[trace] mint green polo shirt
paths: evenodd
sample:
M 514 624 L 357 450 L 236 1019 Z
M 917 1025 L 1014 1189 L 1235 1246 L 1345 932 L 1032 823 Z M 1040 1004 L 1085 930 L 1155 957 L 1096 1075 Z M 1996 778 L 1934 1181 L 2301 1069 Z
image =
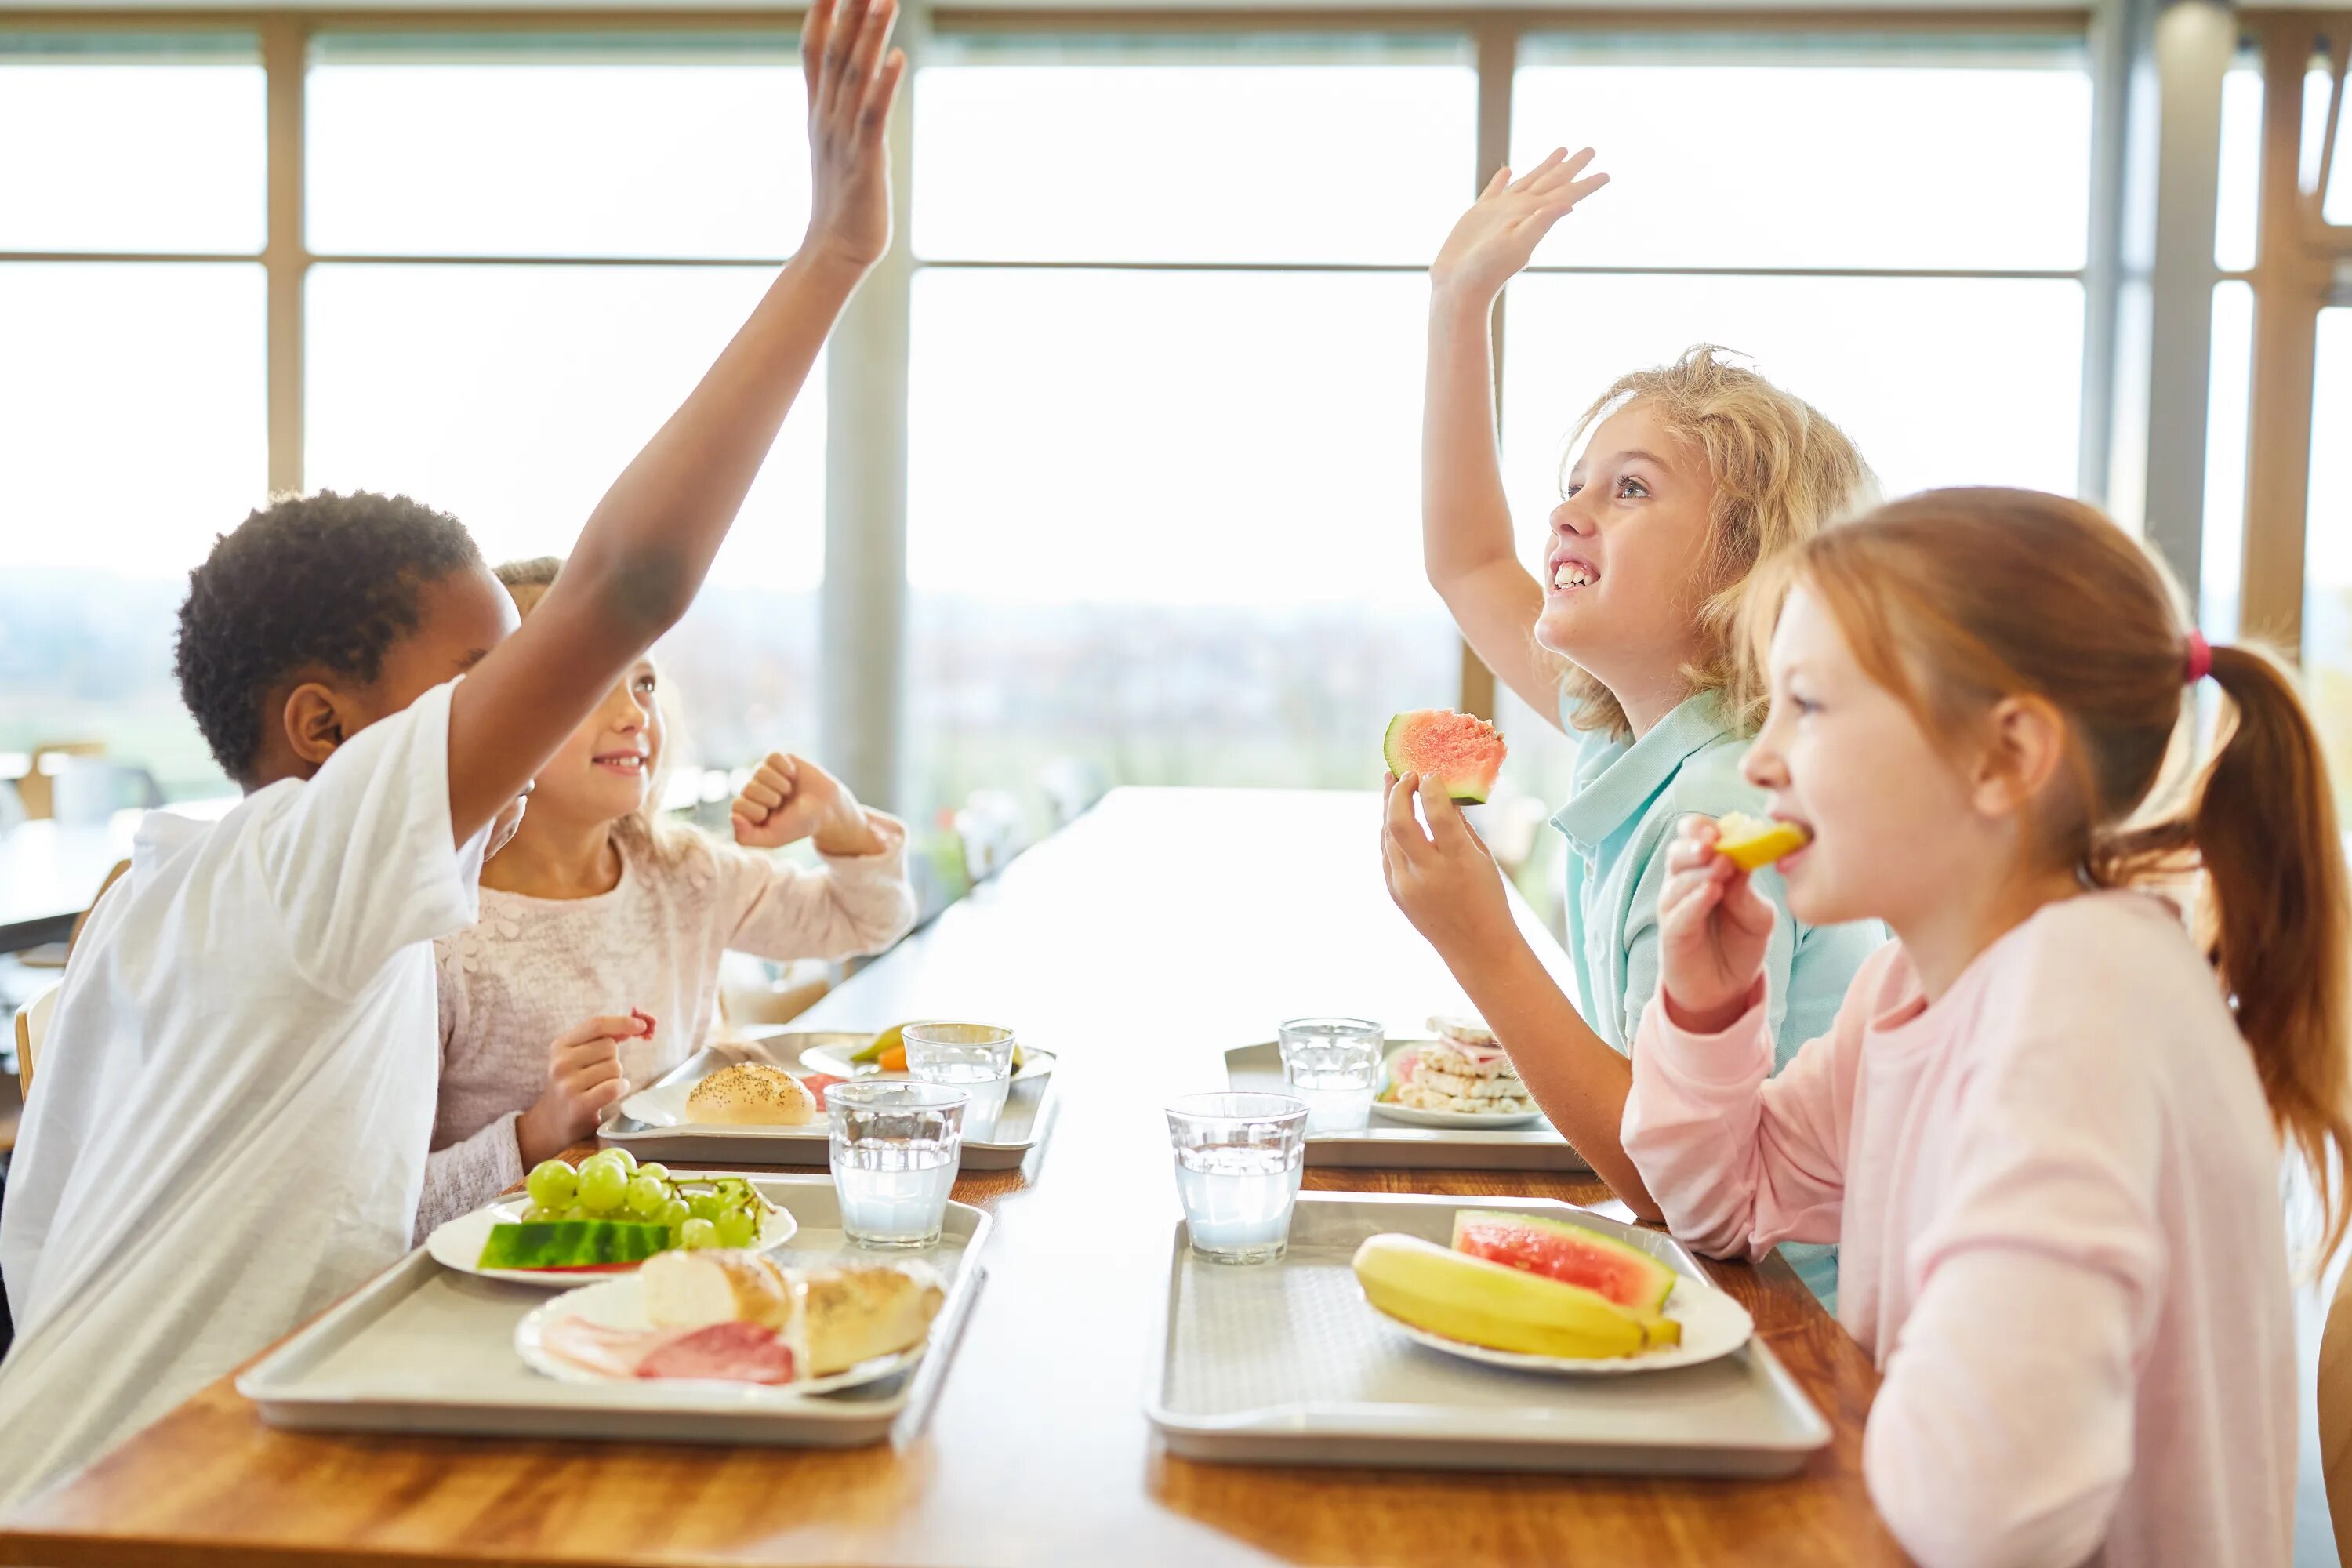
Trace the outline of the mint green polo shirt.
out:
M 1589 1026 L 1622 1053 L 1627 1053 L 1659 978 L 1657 906 L 1679 820 L 1689 815 L 1762 814 L 1765 793 L 1746 782 L 1739 772 L 1749 739 L 1728 724 L 1713 693 L 1688 698 L 1639 739 L 1569 730 L 1577 740 L 1571 800 L 1551 820 L 1568 839 L 1565 906 L 1569 954 L 1580 990 L 1579 1007 Z M 1767 1009 L 1779 1066 L 1785 1066 L 1805 1041 L 1827 1033 L 1857 968 L 1887 937 L 1877 921 L 1827 927 L 1801 926 L 1790 916 L 1781 877 L 1769 868 L 1756 874 L 1755 885 L 1777 913 L 1766 959 Z M 1779 1249 L 1819 1298 L 1835 1310 L 1836 1248 L 1790 1243 Z

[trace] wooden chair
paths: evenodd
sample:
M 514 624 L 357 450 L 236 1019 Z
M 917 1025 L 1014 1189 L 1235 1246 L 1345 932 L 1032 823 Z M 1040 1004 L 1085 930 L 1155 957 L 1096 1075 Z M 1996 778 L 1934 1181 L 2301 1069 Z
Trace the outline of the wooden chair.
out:
M 29 1100 L 37 1058 L 45 1037 L 60 987 L 52 984 L 41 992 L 16 1014 L 15 1021 L 17 1074 L 21 1093 Z
M 23 807 L 31 820 L 46 820 L 53 816 L 53 772 L 43 765 L 49 758 L 101 757 L 105 752 L 104 742 L 89 741 L 37 743 L 31 752 L 28 769 L 16 786 Z

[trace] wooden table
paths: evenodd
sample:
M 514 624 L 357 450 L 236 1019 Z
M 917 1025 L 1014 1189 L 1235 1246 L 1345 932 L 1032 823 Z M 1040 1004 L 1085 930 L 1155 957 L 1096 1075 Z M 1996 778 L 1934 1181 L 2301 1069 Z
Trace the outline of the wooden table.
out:
M 1221 1085 L 1223 1049 L 1269 1037 L 1278 1018 L 1322 1010 L 1378 1016 L 1400 1030 L 1460 998 L 1448 975 L 1389 904 L 1378 879 L 1375 801 L 1362 795 L 1123 790 L 805 1016 L 807 1027 L 871 1027 L 925 1014 L 1001 1018 L 1061 1055 L 1057 1125 L 1024 1170 L 960 1181 L 956 1196 L 994 1211 L 989 1273 L 929 1426 L 905 1448 L 838 1452 L 303 1435 L 268 1430 L 225 1380 L 0 1528 L 0 1562 L 68 1565 L 477 1562 L 545 1563 L 1171 1564 L 1545 1563 L 1840 1565 L 1901 1562 L 1864 1495 L 1860 1427 L 1876 1381 L 1866 1359 L 1779 1263 L 1715 1270 L 1834 1426 L 1836 1438 L 1798 1478 L 1767 1483 L 1209 1466 L 1167 1456 L 1140 1412 L 1175 1202 L 1160 1108 L 1169 1095 Z M 1542 1176 L 1310 1172 L 1309 1186 L 1604 1199 L 1597 1184 Z

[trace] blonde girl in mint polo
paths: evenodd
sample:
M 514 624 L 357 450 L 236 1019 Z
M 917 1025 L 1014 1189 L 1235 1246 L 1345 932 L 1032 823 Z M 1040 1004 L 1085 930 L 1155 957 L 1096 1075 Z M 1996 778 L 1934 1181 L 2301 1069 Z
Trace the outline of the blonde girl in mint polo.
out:
M 1496 448 L 1489 322 L 1496 298 L 1551 226 L 1607 178 L 1585 173 L 1593 154 L 1561 150 L 1516 183 L 1502 170 L 1453 231 L 1433 265 L 1424 426 L 1423 510 L 1425 568 L 1473 649 L 1512 690 L 1577 740 L 1572 795 L 1552 822 L 1569 839 L 1565 915 L 1578 996 L 1565 995 L 1516 928 L 1496 868 L 1455 805 L 1412 777 L 1391 784 L 1382 847 L 1391 893 L 1475 1001 L 1546 1114 L 1638 1215 L 1659 1214 L 1620 1142 L 1636 1024 L 1659 983 L 1657 906 L 1679 820 L 1762 810 L 1763 794 L 1740 777 L 1740 759 L 1762 715 L 1762 681 L 1735 627 L 1752 569 L 1875 499 L 1873 476 L 1851 440 L 1812 407 L 1708 346 L 1620 378 L 1587 409 L 1536 578 L 1517 557 Z M 1777 914 L 1765 966 L 1773 1037 L 1795 1044 L 1826 1029 L 1857 969 L 1885 938 L 1876 923 L 1811 928 L 1790 920 L 1778 876 L 1765 871 L 1756 884 Z M 1832 1247 L 1781 1249 L 1819 1297 L 1834 1302 L 1836 1263 Z

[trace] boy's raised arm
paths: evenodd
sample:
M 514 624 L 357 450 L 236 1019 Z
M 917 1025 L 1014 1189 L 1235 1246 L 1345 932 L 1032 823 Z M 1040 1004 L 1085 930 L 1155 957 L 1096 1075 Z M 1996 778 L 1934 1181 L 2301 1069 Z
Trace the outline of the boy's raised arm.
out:
M 1542 610 L 1542 589 L 1517 558 L 1497 450 L 1489 324 L 1495 301 L 1554 223 L 1608 176 L 1577 177 L 1593 156 L 1589 149 L 1573 156 L 1558 151 L 1519 181 L 1503 168 L 1452 232 L 1432 268 L 1432 299 L 1424 411 L 1423 501 L 1425 570 L 1473 649 L 1510 689 L 1553 723 L 1558 723 L 1556 675 L 1533 640 L 1532 629 Z
M 693 599 L 832 327 L 863 277 L 888 248 L 891 223 L 886 123 L 907 62 L 887 44 L 897 17 L 897 0 L 814 0 L 802 38 L 813 168 L 813 209 L 804 243 L 698 384 L 610 488 L 588 521 L 556 584 L 521 628 L 486 657 L 453 696 L 449 745 L 450 805 L 456 841 L 466 843 L 511 801 L 626 668 L 683 614 Z

